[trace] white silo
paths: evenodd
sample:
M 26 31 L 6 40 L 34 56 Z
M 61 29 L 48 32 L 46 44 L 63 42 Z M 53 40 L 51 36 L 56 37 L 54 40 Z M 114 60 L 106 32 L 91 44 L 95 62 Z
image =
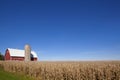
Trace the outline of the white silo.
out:
M 25 61 L 31 61 L 31 55 L 30 57 L 31 53 L 31 49 L 30 45 L 26 44 L 28 45 L 25 45 Z

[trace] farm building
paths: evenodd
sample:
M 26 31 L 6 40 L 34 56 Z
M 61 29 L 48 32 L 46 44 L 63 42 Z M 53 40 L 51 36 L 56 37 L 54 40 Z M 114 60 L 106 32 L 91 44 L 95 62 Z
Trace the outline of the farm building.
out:
M 14 49 L 8 48 L 5 53 L 5 60 L 11 60 L 24 61 L 25 59 L 25 50 Z M 30 56 L 30 61 L 37 61 L 38 58 L 36 53 L 33 51 L 31 51 Z

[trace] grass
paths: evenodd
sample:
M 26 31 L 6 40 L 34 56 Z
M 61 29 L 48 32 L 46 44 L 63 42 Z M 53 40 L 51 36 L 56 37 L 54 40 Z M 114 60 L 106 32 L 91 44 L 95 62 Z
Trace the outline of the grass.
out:
M 13 73 L 7 72 L 0 68 L 0 80 L 33 80 L 31 78 L 24 75 L 20 75 Z

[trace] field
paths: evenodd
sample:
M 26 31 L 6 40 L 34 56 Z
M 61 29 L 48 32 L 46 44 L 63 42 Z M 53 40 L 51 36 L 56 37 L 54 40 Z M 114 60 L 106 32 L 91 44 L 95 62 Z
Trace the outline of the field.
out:
M 33 80 L 33 79 L 24 75 L 17 74 L 13 73 L 7 72 L 0 68 L 0 80 Z
M 66 61 L 62 62 L 30 62 L 14 61 L 0 61 L 0 68 L 4 69 L 6 71 L 19 74 L 23 74 L 29 76 L 30 76 L 36 80 L 120 80 L 120 61 L 87 61 L 73 62 L 75 61 L 71 62 L 64 62 Z

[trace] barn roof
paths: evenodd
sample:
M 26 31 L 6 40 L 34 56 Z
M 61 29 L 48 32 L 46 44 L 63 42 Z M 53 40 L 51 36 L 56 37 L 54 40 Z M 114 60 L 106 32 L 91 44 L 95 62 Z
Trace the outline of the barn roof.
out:
M 25 57 L 25 51 L 24 50 L 16 49 L 8 48 L 9 52 L 10 52 L 10 56 L 23 57 Z M 32 51 L 31 50 L 31 54 L 34 55 L 32 56 L 37 58 L 37 56 L 36 52 Z

